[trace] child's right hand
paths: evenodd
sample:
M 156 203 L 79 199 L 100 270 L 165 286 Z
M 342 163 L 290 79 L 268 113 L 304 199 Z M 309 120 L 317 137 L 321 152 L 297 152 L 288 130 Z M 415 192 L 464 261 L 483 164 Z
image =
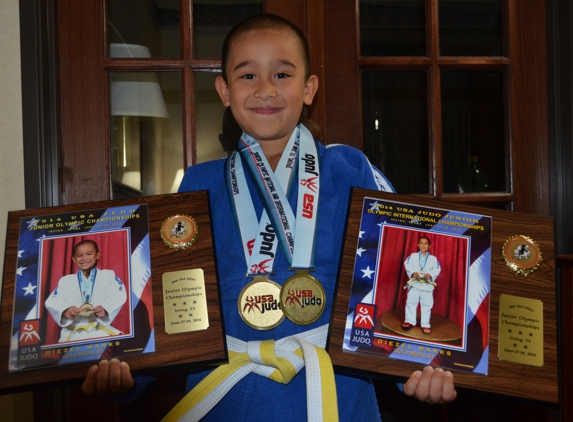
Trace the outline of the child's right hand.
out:
M 118 359 L 114 358 L 109 361 L 105 360 L 101 360 L 98 365 L 93 365 L 89 370 L 85 380 L 82 386 L 82 390 L 85 394 L 90 395 L 98 394 L 104 396 L 121 394 L 127 392 L 133 387 L 135 383 L 130 372 L 130 368 L 126 362 L 120 362 Z
M 80 314 L 80 309 L 75 306 L 71 306 L 64 311 L 63 315 L 68 319 L 72 319 L 76 316 Z

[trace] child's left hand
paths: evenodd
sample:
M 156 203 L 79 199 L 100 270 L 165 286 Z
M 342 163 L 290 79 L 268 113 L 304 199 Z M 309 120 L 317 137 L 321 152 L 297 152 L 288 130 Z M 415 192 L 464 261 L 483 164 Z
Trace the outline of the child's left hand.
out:
M 439 367 L 435 369 L 430 366 L 426 366 L 422 371 L 415 371 L 403 386 L 404 393 L 409 396 L 414 397 L 421 401 L 431 404 L 439 404 L 453 401 L 457 395 L 454 384 L 454 379 L 453 374 L 449 371 L 445 371 Z
M 93 307 L 93 312 L 98 318 L 102 318 L 106 316 L 107 312 L 104 307 L 100 305 Z

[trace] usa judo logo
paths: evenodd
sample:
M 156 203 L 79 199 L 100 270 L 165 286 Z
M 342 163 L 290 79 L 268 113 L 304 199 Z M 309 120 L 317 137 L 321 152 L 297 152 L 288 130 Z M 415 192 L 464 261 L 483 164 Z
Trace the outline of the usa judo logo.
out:
M 39 361 L 40 353 L 40 348 L 41 338 L 39 334 L 40 328 L 40 319 L 23 321 L 20 324 L 20 329 L 18 339 L 19 343 L 18 352 L 18 363 L 28 366 L 34 366 Z
M 375 306 L 368 304 L 364 304 L 360 303 L 357 307 L 354 320 L 354 326 L 359 328 L 372 329 L 374 328 L 374 312 Z
M 350 344 L 357 347 L 372 347 L 372 342 L 374 327 L 374 322 L 376 306 L 372 304 L 357 303 L 354 315 Z
M 20 325 L 20 331 L 19 342 L 20 346 L 33 345 L 40 343 L 41 339 L 39 335 L 39 320 L 30 320 L 28 321 L 22 321 Z

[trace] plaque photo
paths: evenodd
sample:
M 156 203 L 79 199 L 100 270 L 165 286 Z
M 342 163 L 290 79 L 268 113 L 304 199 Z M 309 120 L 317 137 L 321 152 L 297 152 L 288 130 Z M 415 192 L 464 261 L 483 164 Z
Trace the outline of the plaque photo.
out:
M 147 203 L 85 210 L 79 212 L 67 212 L 20 218 L 20 224 L 14 301 L 10 343 L 9 371 L 14 372 L 36 368 L 70 364 L 141 353 L 149 353 L 155 350 L 151 285 L 151 267 Z M 98 306 L 104 309 L 98 317 Z
M 492 217 L 438 208 L 403 203 L 366 196 L 363 200 L 343 349 L 346 353 L 362 353 L 487 375 L 488 365 L 488 348 L 491 233 Z
M 90 366 L 102 359 L 119 358 L 126 361 L 134 374 L 140 374 L 179 370 L 220 364 L 228 361 L 215 260 L 208 191 L 200 191 L 9 212 L 2 291 L 0 330 L 0 393 L 30 390 L 43 385 L 56 385 L 82 381 Z M 172 326 L 176 317 L 179 321 L 176 331 L 166 327 L 166 320 Z M 164 286 L 165 277 L 171 280 L 167 291 Z M 167 230 L 165 221 L 175 221 Z M 168 301 L 166 291 L 172 292 Z
M 452 371 L 457 387 L 552 403 L 559 402 L 559 343 L 557 337 L 558 318 L 556 292 L 553 218 L 476 206 L 420 196 L 402 195 L 355 188 L 351 192 L 327 344 L 327 350 L 336 372 L 358 374 L 404 382 L 412 373 L 429 365 Z

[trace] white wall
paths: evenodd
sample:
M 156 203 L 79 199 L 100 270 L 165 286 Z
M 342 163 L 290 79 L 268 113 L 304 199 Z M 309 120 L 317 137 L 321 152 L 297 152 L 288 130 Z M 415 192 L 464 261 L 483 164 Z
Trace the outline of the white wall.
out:
M 19 0 L 0 0 L 0 81 L 0 146 L 0 267 L 3 271 L 7 217 L 8 211 L 13 210 L 23 209 L 25 205 L 23 163 L 22 114 L 21 103 L 20 54 L 19 19 Z M 31 400 L 31 392 L 22 394 L 0 396 L 0 412 L 3 421 L 33 421 L 33 412 Z

